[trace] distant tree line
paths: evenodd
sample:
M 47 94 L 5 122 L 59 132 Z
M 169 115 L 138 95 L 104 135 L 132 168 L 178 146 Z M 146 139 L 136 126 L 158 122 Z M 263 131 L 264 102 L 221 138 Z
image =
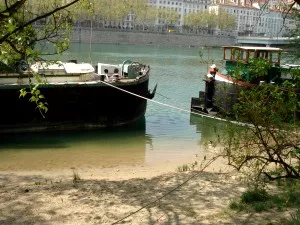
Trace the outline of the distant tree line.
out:
M 78 12 L 77 26 L 91 26 L 93 22 L 93 27 L 104 28 L 135 29 L 140 30 L 147 30 L 150 28 L 154 31 L 174 31 L 172 30 L 178 31 L 183 26 L 179 26 L 180 14 L 173 9 L 159 8 L 150 7 L 147 0 L 130 0 L 126 1 L 118 0 L 91 0 L 90 3 L 91 4 L 90 11 L 83 10 Z M 224 11 L 222 11 L 217 14 L 215 12 L 209 13 L 208 11 L 188 14 L 183 18 L 185 22 L 183 27 L 185 31 L 194 32 L 196 33 L 200 30 L 212 30 L 218 27 L 221 30 L 231 29 L 235 27 L 235 17 Z

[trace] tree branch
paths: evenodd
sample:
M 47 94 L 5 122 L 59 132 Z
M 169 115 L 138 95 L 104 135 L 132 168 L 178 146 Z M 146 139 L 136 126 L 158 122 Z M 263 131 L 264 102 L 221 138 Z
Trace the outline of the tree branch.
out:
M 17 48 L 14 43 L 13 43 L 9 40 L 5 40 L 5 42 L 9 44 L 13 50 L 21 55 L 22 55 L 22 52 L 19 50 Z
M 10 6 L 9 7 L 6 0 L 5 3 L 7 8 L 4 11 L 0 12 L 0 20 L 5 19 L 3 18 L 7 18 L 9 17 L 17 11 L 25 4 L 26 0 L 20 0 L 16 1 L 13 5 Z
M 69 7 L 81 0 L 73 0 L 73 1 L 67 4 L 60 7 L 56 8 L 53 10 L 43 15 L 37 17 L 29 21 L 23 25 L 19 27 L 18 27 L 9 33 L 5 35 L 1 38 L 0 39 L 0 43 L 4 42 L 7 39 L 12 35 L 23 29 L 28 26 L 39 20 L 47 17 L 59 11 Z M 22 0 L 24 1 L 26 0 Z

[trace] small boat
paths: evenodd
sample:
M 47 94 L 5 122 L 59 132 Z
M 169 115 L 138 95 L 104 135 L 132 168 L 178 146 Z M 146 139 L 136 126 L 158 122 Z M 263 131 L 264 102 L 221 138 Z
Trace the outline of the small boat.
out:
M 199 97 L 193 97 L 191 100 L 191 110 L 200 113 L 206 113 L 211 115 L 224 114 L 233 114 L 233 106 L 237 101 L 238 93 L 242 90 L 248 89 L 255 85 L 261 85 L 262 83 L 277 84 L 284 82 L 284 80 L 289 78 L 283 76 L 282 71 L 285 69 L 295 68 L 300 67 L 299 65 L 280 65 L 280 57 L 283 50 L 279 48 L 269 47 L 239 46 L 225 46 L 223 49 L 223 59 L 225 62 L 224 69 L 220 72 L 215 64 L 211 65 L 204 81 L 205 83 L 205 90 L 199 92 Z M 260 59 L 261 58 L 266 59 L 271 62 L 271 66 L 267 71 L 267 75 L 256 77 L 252 77 L 248 69 L 251 64 L 251 60 Z
M 88 63 L 77 63 L 75 59 L 68 62 L 37 62 L 29 66 L 23 60 L 19 63 L 15 72 L 4 73 L 0 73 L 0 94 L 2 101 L 2 105 L 0 113 L 0 133 L 54 130 L 70 130 L 88 128 L 98 128 L 122 126 L 132 123 L 143 117 L 145 113 L 148 99 L 154 98 L 156 86 L 152 92 L 148 88 L 150 70 L 150 66 L 128 60 L 116 65 L 110 64 L 98 63 L 95 67 Z M 20 97 L 20 90 L 25 90 L 30 93 L 38 83 L 39 94 L 41 100 L 48 110 L 43 114 L 37 106 L 38 102 L 30 103 L 31 94 L 26 94 L 25 97 Z

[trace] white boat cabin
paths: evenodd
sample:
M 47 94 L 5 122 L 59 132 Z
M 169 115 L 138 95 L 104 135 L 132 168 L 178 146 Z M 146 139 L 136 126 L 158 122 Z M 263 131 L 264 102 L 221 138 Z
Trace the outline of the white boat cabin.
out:
M 66 62 L 57 61 L 57 62 L 50 63 L 42 62 L 37 62 L 29 67 L 34 72 L 39 74 L 52 75 L 57 75 L 76 74 L 80 75 L 81 74 L 86 74 L 93 73 L 96 71 L 95 70 L 91 64 L 87 63 Z
M 240 62 L 245 63 L 245 64 L 249 63 L 251 59 L 260 58 L 268 59 L 275 66 L 279 66 L 280 64 L 280 58 L 282 50 L 283 49 L 272 47 L 265 47 L 245 46 L 224 46 L 224 53 L 223 58 L 225 61 Z

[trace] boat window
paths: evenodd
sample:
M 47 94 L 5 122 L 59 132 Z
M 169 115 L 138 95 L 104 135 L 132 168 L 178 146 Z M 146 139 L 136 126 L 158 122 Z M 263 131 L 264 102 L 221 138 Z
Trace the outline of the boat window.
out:
M 224 60 L 229 60 L 233 59 L 231 58 L 232 52 L 231 53 L 232 49 L 230 48 L 224 48 Z
M 234 53 L 233 57 L 235 61 L 241 61 L 242 60 L 243 62 L 244 58 L 244 51 L 239 49 L 235 49 L 234 52 Z
M 247 56 L 247 54 L 248 56 L 247 51 L 243 51 L 242 54 L 242 60 L 247 62 L 248 60 Z
M 268 52 L 262 51 L 261 51 L 257 54 L 259 54 L 258 57 L 261 58 L 268 59 Z
M 272 52 L 274 53 L 270 53 L 270 59 L 273 63 L 277 64 L 278 63 L 279 65 L 280 61 L 280 53 L 278 52 Z
M 254 59 L 255 57 L 255 51 L 249 51 L 249 59 Z
M 232 52 L 232 59 L 236 61 L 237 60 L 239 55 L 239 51 L 237 49 L 233 49 Z

